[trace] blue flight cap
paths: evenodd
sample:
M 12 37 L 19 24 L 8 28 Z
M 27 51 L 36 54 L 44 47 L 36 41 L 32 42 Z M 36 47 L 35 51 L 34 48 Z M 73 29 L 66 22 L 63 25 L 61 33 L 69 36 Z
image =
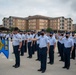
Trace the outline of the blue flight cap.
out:
M 70 32 L 66 32 L 66 34 L 70 34 Z
M 51 32 L 49 33 L 53 35 L 53 32 Z
M 45 32 L 44 28 L 43 30 L 42 28 L 41 32 Z

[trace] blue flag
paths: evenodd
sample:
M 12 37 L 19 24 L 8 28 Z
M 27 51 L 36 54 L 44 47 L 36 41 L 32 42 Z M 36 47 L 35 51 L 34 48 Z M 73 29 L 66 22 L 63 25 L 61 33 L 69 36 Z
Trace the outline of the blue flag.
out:
M 0 40 L 0 54 L 1 52 L 7 57 L 5 58 L 9 58 L 9 40 Z

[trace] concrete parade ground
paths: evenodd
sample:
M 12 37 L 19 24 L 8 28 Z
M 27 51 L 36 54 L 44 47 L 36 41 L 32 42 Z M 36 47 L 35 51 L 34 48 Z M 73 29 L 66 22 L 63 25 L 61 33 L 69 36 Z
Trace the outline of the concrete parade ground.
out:
M 28 54 L 29 53 L 25 53 L 25 55 L 23 56 L 21 56 L 21 66 L 19 68 L 15 68 L 11 66 L 14 65 L 15 61 L 14 54 L 12 54 L 12 49 L 13 51 L 12 46 L 12 45 L 10 42 L 10 55 L 9 59 L 6 59 L 6 58 L 1 52 L 0 57 L 0 75 L 42 75 L 42 74 L 42 73 L 37 71 L 40 67 L 40 62 L 38 61 L 36 61 L 37 55 L 35 52 L 35 56 L 34 54 L 32 59 L 27 58 Z M 57 52 L 57 47 L 56 49 L 55 56 L 55 61 L 54 65 L 51 65 L 47 64 L 47 69 L 45 73 L 44 72 L 43 75 L 76 75 L 76 60 L 72 60 L 71 58 L 71 66 L 69 70 L 61 68 L 64 66 L 64 63 L 59 61 L 60 60 L 60 56 L 59 58 Z M 47 62 L 49 61 L 48 59 Z

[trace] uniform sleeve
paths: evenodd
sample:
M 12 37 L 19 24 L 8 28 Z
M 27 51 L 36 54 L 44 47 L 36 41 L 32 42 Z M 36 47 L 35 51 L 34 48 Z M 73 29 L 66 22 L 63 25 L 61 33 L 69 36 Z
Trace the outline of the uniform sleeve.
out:
M 56 39 L 54 37 L 54 43 L 56 43 Z
M 50 41 L 48 37 L 46 37 L 46 42 L 49 43 L 50 43 Z
M 22 38 L 21 35 L 18 35 L 18 38 L 19 42 L 22 42 Z
M 71 40 L 72 42 L 72 46 L 74 46 L 74 42 L 75 41 Z
M 40 40 L 41 37 L 39 36 L 40 37 L 36 37 L 36 39 Z

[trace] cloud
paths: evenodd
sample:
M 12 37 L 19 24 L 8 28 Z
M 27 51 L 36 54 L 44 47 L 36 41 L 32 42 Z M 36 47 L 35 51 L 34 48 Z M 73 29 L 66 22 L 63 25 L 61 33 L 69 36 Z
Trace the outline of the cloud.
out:
M 0 23 L 2 23 L 2 19 L 3 17 L 14 16 L 26 17 L 30 15 L 37 15 L 38 14 L 52 17 L 63 16 L 68 17 L 72 17 L 73 21 L 74 19 L 74 24 L 76 19 L 75 20 L 76 15 L 75 17 L 76 9 L 76 1 L 74 0 L 0 0 Z

